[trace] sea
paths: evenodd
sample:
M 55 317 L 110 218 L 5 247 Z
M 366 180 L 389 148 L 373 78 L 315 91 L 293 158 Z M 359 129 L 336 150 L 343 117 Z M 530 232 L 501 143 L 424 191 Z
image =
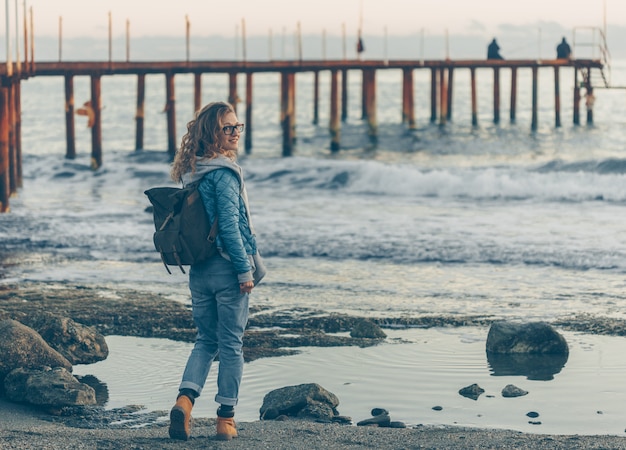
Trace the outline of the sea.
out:
M 259 246 L 270 272 L 251 297 L 251 303 L 272 310 L 310 310 L 380 318 L 469 315 L 522 322 L 555 320 L 585 315 L 626 319 L 626 91 L 595 88 L 594 123 L 587 125 L 585 105 L 581 101 L 581 126 L 573 125 L 573 68 L 560 70 L 562 127 L 555 128 L 554 72 L 548 68 L 539 70 L 537 131 L 531 131 L 532 83 L 530 69 L 519 69 L 516 121 L 509 122 L 510 71 L 501 69 L 501 123 L 494 124 L 491 70 L 477 69 L 478 126 L 472 127 L 469 71 L 455 70 L 451 120 L 444 125 L 430 122 L 430 72 L 417 70 L 414 77 L 416 130 L 402 124 L 402 72 L 390 69 L 377 71 L 377 143 L 370 141 L 361 113 L 361 74 L 348 72 L 348 117 L 341 125 L 341 151 L 331 154 L 329 126 L 330 74 L 320 73 L 319 123 L 313 123 L 313 73 L 296 76 L 296 142 L 293 157 L 281 157 L 280 77 L 271 73 L 255 75 L 251 131 L 253 144 L 250 155 L 240 150 Z M 64 78 L 39 77 L 22 81 L 23 186 L 11 200 L 11 212 L 0 215 L 0 250 L 12 264 L 3 268 L 0 284 L 32 283 L 101 286 L 103 295 L 114 295 L 118 288 L 160 293 L 186 304 L 190 303 L 186 274 L 166 272 L 152 246 L 153 224 L 145 189 L 170 184 L 165 107 L 165 77 L 147 75 L 144 149 L 135 152 L 135 76 L 102 76 L 103 166 L 91 170 L 91 133 L 84 116 L 76 116 L 76 159 L 65 159 Z M 389 328 L 385 342 L 373 347 L 300 348 L 296 355 L 255 360 L 246 364 L 237 415 L 239 421 L 257 420 L 264 395 L 275 388 L 315 382 L 339 397 L 338 411 L 356 421 L 370 417 L 370 408 L 381 407 L 408 425 L 458 425 L 482 428 L 503 428 L 535 433 L 623 435 L 626 431 L 625 338 L 560 330 L 571 349 L 566 363 L 549 379 L 537 380 L 522 374 L 500 374 L 490 364 L 484 351 L 488 328 L 443 326 L 434 328 Z M 94 375 L 109 388 L 108 409 L 138 403 L 150 411 L 170 410 L 191 344 L 163 339 L 107 336 L 110 354 L 106 361 L 73 368 L 76 375 Z M 175 76 L 177 142 L 193 116 L 193 77 Z M 208 73 L 202 77 L 202 101 L 227 100 L 228 76 Z M 215 369 L 194 409 L 195 417 L 214 417 Z M 74 92 L 76 108 L 90 98 L 88 77 L 75 77 Z M 626 61 L 612 62 L 612 85 L 626 87 Z M 476 401 L 460 395 L 458 390 L 475 382 L 486 391 Z M 524 397 L 504 398 L 500 392 L 510 383 L 529 392 Z M 237 105 L 240 121 L 245 120 L 245 101 Z M 239 89 L 245 96 L 245 78 L 238 78 Z

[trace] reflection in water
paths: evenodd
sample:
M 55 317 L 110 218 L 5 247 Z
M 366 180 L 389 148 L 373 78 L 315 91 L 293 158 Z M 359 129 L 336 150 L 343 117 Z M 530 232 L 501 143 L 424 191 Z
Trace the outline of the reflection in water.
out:
M 82 376 L 78 375 L 76 377 L 80 382 L 85 384 L 91 387 L 95 390 L 96 400 L 97 405 L 105 406 L 109 400 L 109 392 L 108 387 L 106 383 L 102 382 L 96 377 L 92 375 L 86 375 Z
M 488 363 L 491 368 L 491 376 L 514 376 L 521 375 L 525 376 L 530 380 L 548 381 L 553 379 L 555 374 L 559 373 L 566 363 L 568 359 L 568 354 L 502 354 L 487 352 L 487 359 Z

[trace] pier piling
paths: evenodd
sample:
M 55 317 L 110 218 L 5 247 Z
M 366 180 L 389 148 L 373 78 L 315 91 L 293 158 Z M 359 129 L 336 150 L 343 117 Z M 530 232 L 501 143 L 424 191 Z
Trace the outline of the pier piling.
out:
M 193 111 L 194 113 L 198 111 L 202 108 L 202 74 L 197 71 L 194 75 L 194 100 Z
M 510 115 L 509 113 L 511 123 L 515 123 L 516 119 L 517 95 L 517 67 L 511 67 L 511 81 L 510 104 Z
M 135 119 L 136 121 L 135 146 L 136 151 L 144 149 L 144 128 L 145 106 L 145 74 L 140 72 L 137 76 L 137 86 L 136 109 Z
M 344 68 L 341 72 L 341 119 L 344 123 L 348 117 L 348 70 Z
M 554 76 L 555 98 L 555 127 L 557 128 L 561 127 L 560 106 L 560 84 L 559 67 L 554 67 Z
M 532 71 L 532 107 L 531 130 L 536 132 L 538 124 L 538 70 L 536 66 L 531 69 Z
M 173 160 L 176 150 L 176 120 L 175 97 L 175 77 L 173 73 L 169 72 L 166 75 L 166 107 L 165 107 L 167 119 L 168 152 L 171 160 Z
M 471 106 L 472 126 L 477 128 L 478 124 L 477 103 L 476 79 L 476 71 L 473 66 L 470 70 L 471 95 Z
M 493 121 L 496 125 L 500 123 L 500 67 L 494 67 L 493 72 Z
M 336 152 L 340 150 L 340 124 L 339 115 L 338 86 L 338 70 L 331 70 L 331 82 L 330 105 L 330 124 L 329 124 L 331 139 L 330 149 L 332 152 Z
M 66 159 L 75 159 L 76 155 L 75 138 L 75 129 L 74 106 L 74 94 L 73 75 L 65 75 L 64 79 L 65 83 L 65 111 L 66 133 Z
M 91 167 L 94 171 L 102 166 L 102 136 L 101 113 L 101 75 L 91 75 L 91 107 L 93 108 L 94 118 L 94 122 L 91 128 L 92 147 L 91 162 Z
M 10 183 L 10 177 L 9 173 L 10 169 L 9 138 L 9 102 L 8 87 L 2 86 L 0 89 L 0 212 L 9 212 L 9 198 L 11 194 Z
M 253 122 L 252 108 L 253 102 L 252 103 L 253 95 L 253 74 L 249 72 L 246 75 L 246 101 L 245 124 L 246 130 L 244 136 L 244 148 L 246 154 L 251 154 L 252 150 L 252 144 Z

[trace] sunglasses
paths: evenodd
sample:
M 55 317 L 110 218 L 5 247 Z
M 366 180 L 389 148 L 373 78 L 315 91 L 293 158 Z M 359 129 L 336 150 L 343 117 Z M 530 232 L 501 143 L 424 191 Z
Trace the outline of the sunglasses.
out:
M 242 133 L 244 129 L 244 124 L 237 124 L 235 125 L 228 125 L 223 127 L 222 130 L 225 135 L 230 135 L 234 134 L 235 129 L 238 133 Z

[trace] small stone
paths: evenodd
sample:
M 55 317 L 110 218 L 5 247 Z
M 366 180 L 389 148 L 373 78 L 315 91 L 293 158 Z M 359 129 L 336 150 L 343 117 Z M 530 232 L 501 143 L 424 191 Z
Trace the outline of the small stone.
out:
M 479 385 L 474 383 L 474 384 L 465 387 L 459 390 L 459 394 L 467 398 L 474 399 L 472 400 L 477 400 L 481 394 L 485 392 Z
M 443 409 L 443 407 L 441 406 L 436 406 L 432 407 L 432 410 L 438 411 L 442 411 Z
M 543 423 L 540 421 L 528 421 L 529 424 L 534 425 L 540 425 Z
M 382 427 L 389 427 L 391 421 L 389 415 L 385 414 L 380 414 L 382 415 L 375 416 L 371 418 L 360 421 L 357 424 L 357 426 L 373 426 L 371 425 Z
M 400 421 L 392 421 L 389 423 L 389 427 L 392 428 L 407 428 L 406 424 L 404 422 Z
M 348 424 L 346 425 L 352 424 L 352 418 L 348 416 L 337 415 L 332 418 L 332 422 L 335 423 L 344 424 Z
M 597 414 L 602 415 L 603 413 L 603 411 L 599 410 L 598 409 Z
M 389 413 L 386 409 L 382 408 L 373 408 L 371 411 L 371 415 L 373 416 L 377 416 L 381 415 L 386 414 L 388 415 Z
M 511 398 L 512 397 L 518 397 L 523 396 L 528 394 L 528 392 L 522 389 L 511 384 L 508 385 L 504 387 L 502 391 L 502 396 L 505 397 Z
M 539 413 L 532 411 L 526 414 L 527 417 L 531 418 L 535 418 L 539 417 Z
M 288 416 L 283 414 L 281 415 L 279 415 L 273 420 L 278 421 L 285 421 L 289 420 Z
M 387 337 L 387 336 L 381 328 L 375 323 L 371 320 L 363 318 L 361 319 L 357 319 L 350 333 L 351 338 L 384 339 Z

